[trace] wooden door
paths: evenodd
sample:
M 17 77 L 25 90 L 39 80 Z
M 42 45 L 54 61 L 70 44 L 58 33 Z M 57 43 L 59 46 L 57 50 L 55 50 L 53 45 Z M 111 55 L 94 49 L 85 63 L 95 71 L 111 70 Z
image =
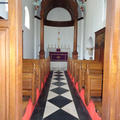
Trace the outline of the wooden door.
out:
M 22 107 L 21 109 L 22 103 L 22 79 L 21 81 L 22 73 L 22 39 L 21 41 L 22 36 L 22 32 L 21 13 L 22 12 L 21 7 L 21 0 L 8 0 L 8 20 L 2 19 L 0 19 L 0 119 L 3 120 L 21 120 L 21 113 Z

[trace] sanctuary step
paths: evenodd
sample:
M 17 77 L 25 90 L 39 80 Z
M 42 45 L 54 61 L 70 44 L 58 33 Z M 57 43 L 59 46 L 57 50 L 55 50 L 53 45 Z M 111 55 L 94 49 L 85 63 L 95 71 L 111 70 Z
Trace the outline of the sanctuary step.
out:
M 54 70 L 58 71 L 57 70 L 63 71 L 67 71 L 67 62 L 50 62 L 50 70 L 52 71 L 56 71 Z

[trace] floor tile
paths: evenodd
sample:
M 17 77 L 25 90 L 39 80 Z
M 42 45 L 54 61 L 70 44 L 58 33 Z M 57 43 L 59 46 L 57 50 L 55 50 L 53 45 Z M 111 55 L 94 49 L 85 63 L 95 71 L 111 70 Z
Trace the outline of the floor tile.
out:
M 70 103 L 71 102 L 73 101 L 62 96 L 58 96 L 49 100 L 48 101 L 57 106 L 60 108 L 61 108 L 66 105 Z
M 62 96 L 71 100 L 73 100 L 72 96 L 70 92 L 70 91 L 67 92 L 61 95 Z
M 66 79 L 64 78 L 56 77 L 56 78 L 53 79 L 55 80 L 57 80 L 62 81 Z
M 57 74 L 59 75 L 53 75 L 59 77 L 63 77 L 65 75 L 61 75 Z
M 61 86 L 65 85 L 67 83 L 59 82 L 54 82 L 56 83 L 51 83 L 53 84 L 60 87 Z
M 50 90 L 58 94 L 62 94 L 68 91 L 69 90 L 67 90 L 63 88 L 60 87 Z
M 59 86 L 57 86 L 53 84 L 50 85 L 50 90 L 57 88 Z
M 55 83 L 56 81 L 57 80 L 52 80 L 51 83 Z
M 51 115 L 44 119 L 45 120 L 79 120 L 70 114 L 62 110 L 59 110 L 57 111 Z
M 47 100 L 49 100 L 58 96 L 59 95 L 51 91 L 49 91 L 48 95 Z
M 61 109 L 63 110 L 77 118 L 78 118 L 78 115 L 75 107 L 74 102 L 72 102 L 68 104 Z
M 58 109 L 59 111 L 59 108 L 53 104 L 49 102 L 47 102 L 46 105 L 44 114 L 43 118 L 44 118 L 57 111 Z

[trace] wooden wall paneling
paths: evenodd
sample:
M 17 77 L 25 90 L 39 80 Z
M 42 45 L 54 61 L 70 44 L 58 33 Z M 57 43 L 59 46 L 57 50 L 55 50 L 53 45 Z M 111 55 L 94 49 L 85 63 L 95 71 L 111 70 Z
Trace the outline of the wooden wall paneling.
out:
M 8 5 L 8 12 L 9 30 L 9 35 L 10 45 L 9 43 L 10 49 L 10 65 L 9 63 L 10 69 L 10 101 L 10 115 L 9 119 L 12 120 L 21 120 L 22 114 L 22 15 L 21 0 L 9 0 Z
M 105 46 L 104 64 L 104 72 L 103 89 L 103 102 L 102 109 L 103 113 L 102 116 L 102 120 L 120 120 L 120 0 L 107 0 L 107 12 L 106 29 Z
M 95 33 L 95 60 L 103 62 L 104 58 L 103 55 L 104 57 L 104 49 L 105 35 L 105 28 L 104 28 L 96 32 Z
M 8 28 L 0 28 L 0 118 L 1 120 L 5 120 L 9 119 L 9 54 L 8 49 L 9 51 L 9 45 L 8 32 Z
M 8 28 L 9 22 L 8 20 L 0 20 L 0 28 Z
M 21 4 L 21 0 L 9 0 L 8 5 L 8 20 L 0 20 L 0 96 L 1 94 L 0 103 L 0 119 L 3 120 L 21 120 L 22 114 L 22 77 L 21 79 L 22 75 L 22 34 L 21 11 L 22 13 Z

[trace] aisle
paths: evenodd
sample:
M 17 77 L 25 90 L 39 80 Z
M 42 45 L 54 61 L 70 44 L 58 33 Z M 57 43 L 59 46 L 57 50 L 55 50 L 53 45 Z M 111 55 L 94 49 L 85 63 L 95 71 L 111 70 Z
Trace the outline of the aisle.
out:
M 64 74 L 64 72 L 54 72 L 53 75 L 51 82 L 49 91 L 46 104 L 45 111 L 43 116 L 43 120 L 77 120 L 79 119 L 75 106 L 70 90 L 68 84 L 67 80 Z
M 51 75 L 49 75 L 49 79 L 48 79 L 44 89 L 39 99 L 34 111 L 32 115 L 31 120 L 91 120 L 88 113 L 85 108 L 79 96 L 73 87 L 69 77 L 67 73 L 68 72 L 59 71 L 58 71 L 51 72 Z

